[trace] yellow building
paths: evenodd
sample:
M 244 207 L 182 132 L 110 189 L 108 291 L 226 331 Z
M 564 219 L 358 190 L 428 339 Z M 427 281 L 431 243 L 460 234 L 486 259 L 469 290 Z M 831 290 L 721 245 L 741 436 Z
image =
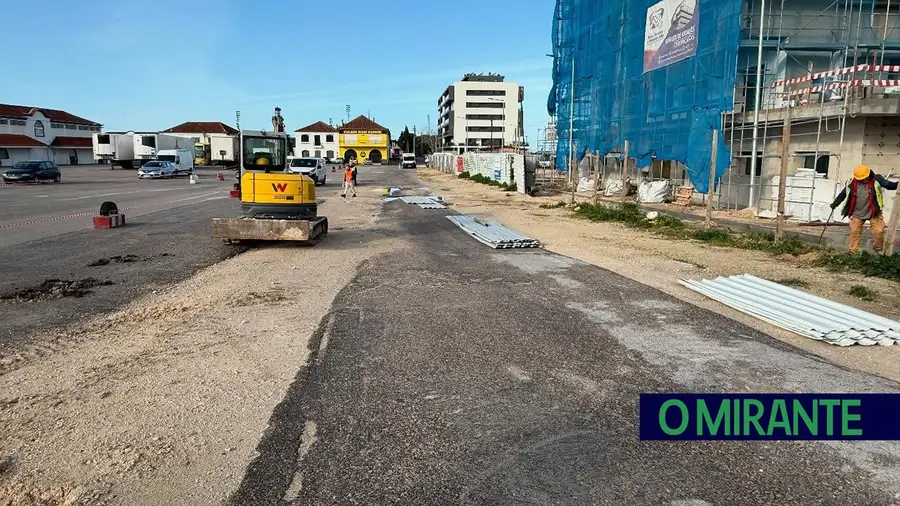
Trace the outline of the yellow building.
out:
M 355 157 L 361 165 L 368 159 L 373 163 L 380 163 L 389 159 L 390 131 L 386 128 L 376 123 L 364 115 L 361 115 L 338 128 L 339 136 L 339 156 L 346 161 Z

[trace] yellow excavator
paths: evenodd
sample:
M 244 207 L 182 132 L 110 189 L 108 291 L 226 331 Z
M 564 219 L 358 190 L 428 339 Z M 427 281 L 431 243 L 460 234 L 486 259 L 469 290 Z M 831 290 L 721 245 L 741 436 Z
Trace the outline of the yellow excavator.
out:
M 241 216 L 233 218 L 215 218 L 212 223 L 213 237 L 234 245 L 243 241 L 295 241 L 314 245 L 326 236 L 328 229 L 328 218 L 318 216 L 314 181 L 307 176 L 290 172 L 287 159 L 290 146 L 288 134 L 282 131 L 257 131 L 243 130 L 239 131 L 240 149 L 239 182 L 233 186 L 232 196 L 240 199 Z

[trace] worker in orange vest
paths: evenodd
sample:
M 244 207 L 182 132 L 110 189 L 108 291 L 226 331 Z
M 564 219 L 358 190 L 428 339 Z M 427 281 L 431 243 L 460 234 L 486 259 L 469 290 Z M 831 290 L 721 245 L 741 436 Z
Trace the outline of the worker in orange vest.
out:
M 874 248 L 876 252 L 882 252 L 884 244 L 884 237 L 885 223 L 882 212 L 884 205 L 882 189 L 895 190 L 899 187 L 897 182 L 892 182 L 880 175 L 876 174 L 866 165 L 860 165 L 854 168 L 854 174 L 852 179 L 848 181 L 845 187 L 837 196 L 830 206 L 834 211 L 846 198 L 846 202 L 841 212 L 843 217 L 849 217 L 849 253 L 859 253 L 861 235 L 864 223 L 869 220 L 871 230 L 874 240 Z
M 345 167 L 344 176 L 343 191 L 341 195 L 342 197 L 346 198 L 348 191 L 352 191 L 352 197 L 356 197 L 356 194 L 354 182 L 354 173 L 353 169 L 349 166 Z

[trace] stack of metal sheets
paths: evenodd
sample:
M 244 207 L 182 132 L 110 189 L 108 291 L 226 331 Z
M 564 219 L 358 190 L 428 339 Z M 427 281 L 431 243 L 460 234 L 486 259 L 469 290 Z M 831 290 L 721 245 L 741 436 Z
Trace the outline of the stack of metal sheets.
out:
M 679 280 L 682 285 L 740 311 L 794 333 L 840 346 L 863 345 L 874 345 L 891 346 L 900 340 L 900 323 L 860 310 L 744 273 L 744 275 L 721 277 L 711 280 Z
M 424 209 L 446 209 L 447 207 L 440 202 L 440 197 L 436 196 L 428 196 L 424 197 L 420 196 L 403 196 L 401 197 L 391 197 L 381 200 L 385 203 L 397 200 L 403 201 L 408 204 L 415 204 Z
M 495 221 L 483 222 L 470 215 L 457 215 L 455 216 L 446 216 L 449 220 L 468 233 L 474 238 L 480 242 L 496 249 L 519 248 L 533 248 L 540 247 L 540 243 L 535 239 L 523 235 L 510 229 Z

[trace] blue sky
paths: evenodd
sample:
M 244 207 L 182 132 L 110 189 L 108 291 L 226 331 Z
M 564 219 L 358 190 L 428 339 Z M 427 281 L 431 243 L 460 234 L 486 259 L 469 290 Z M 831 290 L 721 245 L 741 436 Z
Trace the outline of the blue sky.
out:
M 4 55 L 5 68 L 15 71 L 0 81 L 0 102 L 62 109 L 103 124 L 106 130 L 159 130 L 187 121 L 222 121 L 234 125 L 235 110 L 240 110 L 242 128 L 266 128 L 275 105 L 280 106 L 290 131 L 318 120 L 346 118 L 345 105 L 351 105 L 351 116 L 369 113 L 396 136 L 404 125 L 426 128 L 428 113 L 435 124 L 437 99 L 446 86 L 468 72 L 497 72 L 525 87 L 525 131 L 530 139 L 547 120 L 545 103 L 551 84 L 551 50 L 553 0 L 458 0 L 451 2 L 405 0 L 377 1 L 367 0 L 250 2 L 245 0 L 144 0 L 38 1 L 5 0 L 2 17 L 19 21 L 4 26 L 6 47 L 14 40 L 18 48 Z

